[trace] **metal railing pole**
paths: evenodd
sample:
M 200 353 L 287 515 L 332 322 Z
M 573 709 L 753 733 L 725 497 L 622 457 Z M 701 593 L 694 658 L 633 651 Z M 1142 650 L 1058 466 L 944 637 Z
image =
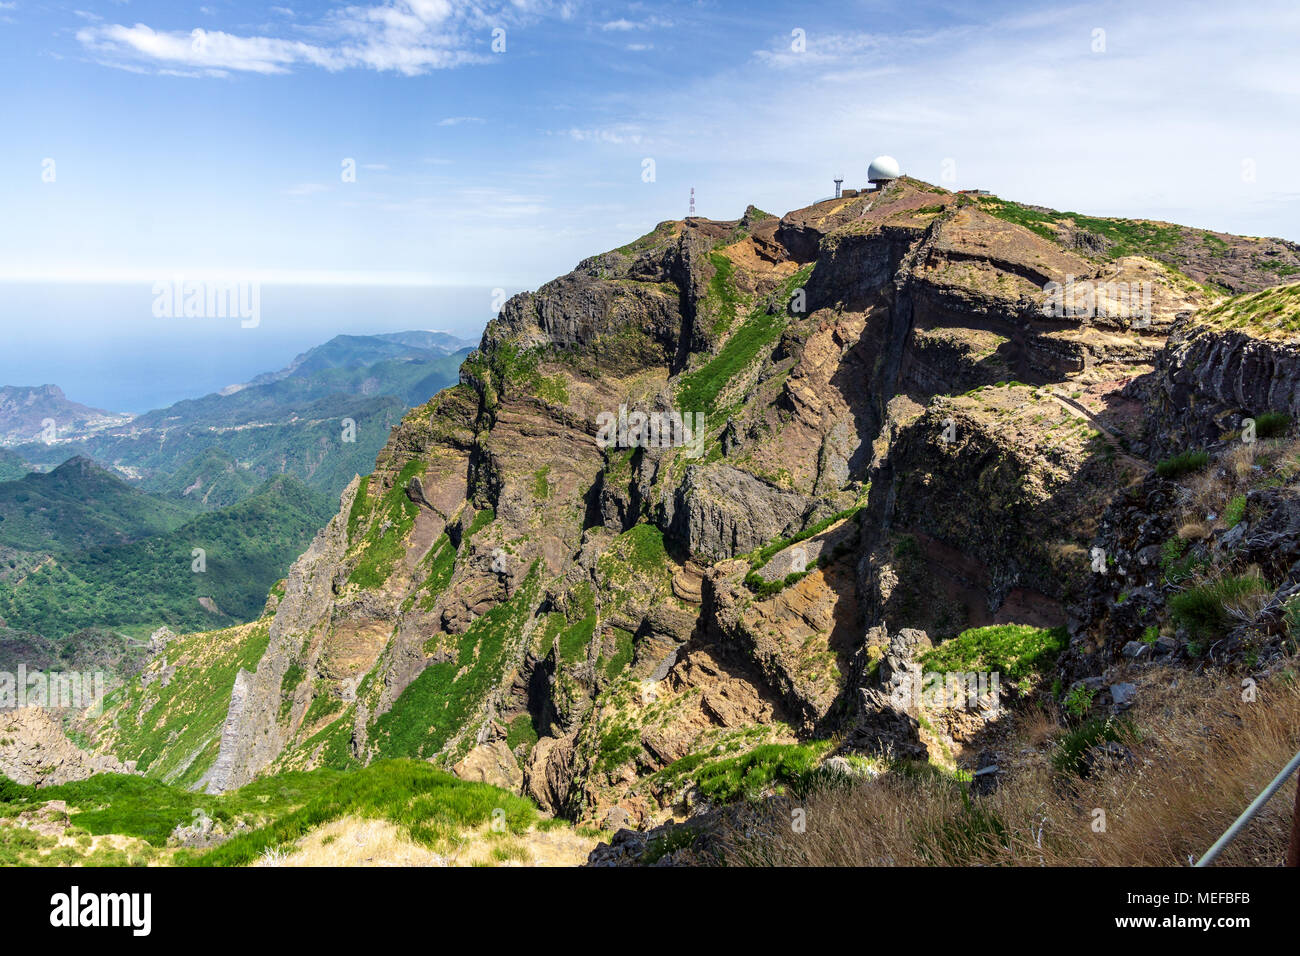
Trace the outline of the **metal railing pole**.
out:
M 1292 828 L 1287 860 L 1287 867 L 1300 867 L 1300 778 L 1298 778 L 1295 805 L 1293 815 Z
M 1240 832 L 1283 785 L 1290 776 L 1300 768 L 1300 752 L 1297 753 L 1267 787 L 1252 802 L 1206 853 L 1195 863 L 1195 867 L 1203 867 L 1214 861 L 1222 851 Z M 1294 820 L 1289 860 L 1296 851 L 1297 834 Z M 1296 805 L 1300 809 L 1300 799 Z

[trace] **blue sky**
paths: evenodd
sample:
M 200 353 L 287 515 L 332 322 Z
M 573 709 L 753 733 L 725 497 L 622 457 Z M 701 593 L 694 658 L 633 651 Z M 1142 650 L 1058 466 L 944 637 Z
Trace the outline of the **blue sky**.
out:
M 1021 200 L 1101 214 L 1141 215 L 1227 230 L 1300 239 L 1298 72 L 1300 7 L 1292 2 L 1023 4 L 694 2 L 634 3 L 425 0 L 283 3 L 0 0 L 0 279 L 141 280 L 178 273 L 305 281 L 533 286 L 684 212 L 693 185 L 701 215 L 734 219 L 750 201 L 778 214 L 826 195 L 836 174 L 857 185 L 872 155 L 890 152 L 911 175 L 954 188 L 984 187 Z M 356 182 L 343 182 L 343 163 L 356 163 Z M 495 29 L 504 30 L 505 51 L 492 50 Z M 645 160 L 654 160 L 654 182 L 642 180 Z M 53 182 L 42 181 L 45 160 L 53 160 Z

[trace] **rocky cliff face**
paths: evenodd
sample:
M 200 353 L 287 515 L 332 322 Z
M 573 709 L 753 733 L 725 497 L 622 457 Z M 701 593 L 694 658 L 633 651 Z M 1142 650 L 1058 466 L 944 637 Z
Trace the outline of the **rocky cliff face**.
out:
M 20 784 L 43 786 L 60 784 L 84 779 L 96 773 L 128 773 L 134 768 L 124 765 L 110 755 L 88 753 L 66 737 L 57 719 L 48 712 L 38 707 L 25 707 L 14 710 L 0 711 L 0 774 Z
M 1132 381 L 1125 391 L 1145 401 L 1138 447 L 1146 448 L 1159 467 L 1125 489 L 1103 512 L 1090 551 L 1105 561 L 1091 572 L 1070 617 L 1071 648 L 1063 660 L 1062 676 L 1077 681 L 1092 680 L 1123 662 L 1183 661 L 1196 665 L 1232 663 L 1256 674 L 1276 668 L 1279 657 L 1300 647 L 1300 450 L 1293 436 L 1300 405 L 1300 285 L 1290 284 L 1227 299 L 1178 322 L 1153 371 Z
M 1165 455 L 1215 442 L 1242 426 L 1245 419 L 1273 411 L 1300 418 L 1300 285 L 1292 284 L 1238 297 L 1185 319 L 1173 330 L 1168 346 L 1160 355 L 1156 374 L 1139 384 L 1135 392 L 1143 396 L 1153 410 L 1147 436 L 1155 455 Z
M 1161 393 L 1165 417 L 1187 404 L 1178 388 L 1257 411 L 1283 408 L 1288 371 L 1275 345 L 1268 385 L 1247 397 L 1231 392 L 1234 372 L 1191 376 L 1189 321 L 1222 295 L 1143 251 L 1025 227 L 999 205 L 902 179 L 879 192 L 821 203 L 775 218 L 751 207 L 739 221 L 674 221 L 506 304 L 462 369 L 460 382 L 408 416 L 268 606 L 268 642 L 255 668 L 234 673 L 224 719 L 185 773 L 218 790 L 276 769 L 355 765 L 391 755 L 424 758 L 530 795 L 548 811 L 618 824 L 658 819 L 681 799 L 681 768 L 771 744 L 841 737 L 849 746 L 923 756 L 927 746 L 915 716 L 890 704 L 890 689 L 916 668 L 915 655 L 973 626 L 996 623 L 1062 626 L 1091 592 L 1090 553 L 1108 509 L 1146 470 L 1142 397 Z M 1066 283 L 1141 291 L 1128 297 L 1060 295 Z

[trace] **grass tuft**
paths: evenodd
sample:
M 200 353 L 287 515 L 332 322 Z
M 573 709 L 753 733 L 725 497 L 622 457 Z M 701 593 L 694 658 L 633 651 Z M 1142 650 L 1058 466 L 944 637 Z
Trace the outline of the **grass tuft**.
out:
M 1155 470 L 1158 475 L 1163 478 L 1172 479 L 1203 469 L 1208 463 L 1209 457 L 1207 452 L 1188 450 L 1158 463 Z

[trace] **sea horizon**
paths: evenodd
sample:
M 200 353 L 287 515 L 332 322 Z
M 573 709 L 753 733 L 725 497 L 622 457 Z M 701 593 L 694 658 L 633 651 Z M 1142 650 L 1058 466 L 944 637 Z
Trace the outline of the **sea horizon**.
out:
M 258 289 L 257 321 L 241 320 L 238 314 L 200 318 L 155 315 L 155 283 L 7 282 L 0 286 L 3 293 L 0 314 L 9 347 L 0 354 L 0 385 L 27 387 L 58 385 L 69 400 L 114 413 L 140 414 L 246 382 L 260 374 L 283 368 L 300 354 L 341 334 L 365 335 L 416 330 L 442 331 L 475 344 L 504 297 L 518 290 L 479 286 L 343 285 L 262 284 Z

